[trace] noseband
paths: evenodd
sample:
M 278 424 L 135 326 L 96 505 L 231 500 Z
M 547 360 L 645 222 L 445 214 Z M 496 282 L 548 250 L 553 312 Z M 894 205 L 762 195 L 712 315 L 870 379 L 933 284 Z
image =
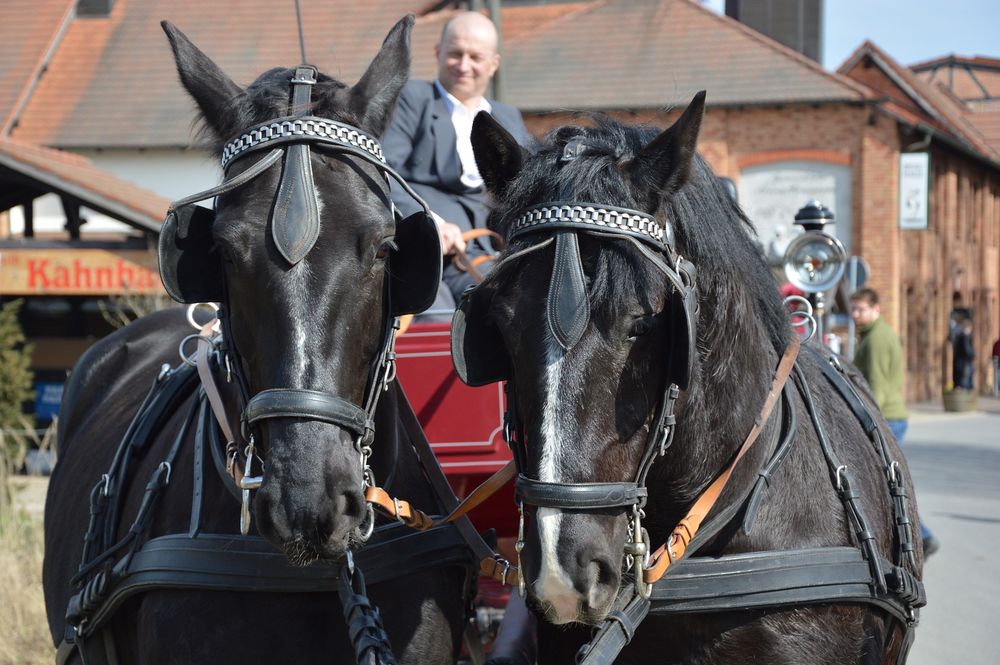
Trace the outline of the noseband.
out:
M 214 212 L 193 204 L 240 188 L 271 169 L 276 162 L 284 161 L 271 219 L 271 236 L 281 256 L 292 267 L 306 256 L 317 240 L 320 226 L 319 209 L 312 171 L 310 146 L 320 145 L 375 165 L 388 183 L 390 176 L 425 209 L 422 214 L 429 221 L 429 207 L 385 161 L 379 142 L 358 128 L 329 119 L 304 115 L 310 107 L 312 86 L 316 83 L 316 69 L 304 64 L 298 67 L 291 82 L 291 115 L 258 125 L 225 145 L 221 159 L 224 173 L 233 163 L 270 147 L 270 151 L 245 171 L 208 190 L 174 201 L 169 209 L 159 247 L 161 274 L 167 292 L 180 303 L 201 300 L 221 302 L 218 316 L 222 324 L 224 345 L 218 344 L 234 361 L 230 366 L 243 368 L 230 328 L 223 270 L 207 270 L 213 282 L 190 287 L 184 267 L 193 263 L 207 264 L 206 260 L 187 261 L 184 234 L 204 236 L 214 219 Z M 265 389 L 252 396 L 244 372 L 234 371 L 245 405 L 241 418 L 243 449 L 233 439 L 227 442 L 228 465 L 243 493 L 244 510 L 240 528 L 245 535 L 249 527 L 249 490 L 259 488 L 264 476 L 251 473 L 256 452 L 253 431 L 262 421 L 287 418 L 307 419 L 332 424 L 351 432 L 362 470 L 361 492 L 376 484 L 369 462 L 374 434 L 374 414 L 381 394 L 395 377 L 395 316 L 386 315 L 379 351 L 371 368 L 363 407 L 329 392 L 295 388 Z M 362 535 L 366 539 L 375 523 L 370 503 Z M 389 314 L 393 314 L 392 289 L 385 288 Z M 223 425 L 227 419 L 213 400 L 216 418 Z M 235 462 L 241 451 L 246 456 L 245 467 L 240 470 Z M 406 220 L 399 224 L 420 225 L 421 221 Z

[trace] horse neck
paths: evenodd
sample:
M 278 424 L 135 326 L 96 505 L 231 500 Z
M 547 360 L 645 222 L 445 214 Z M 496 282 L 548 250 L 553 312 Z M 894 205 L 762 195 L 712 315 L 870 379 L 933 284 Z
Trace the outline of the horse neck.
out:
M 729 463 L 753 426 L 769 389 L 778 360 L 776 345 L 763 321 L 767 304 L 755 299 L 751 291 L 737 281 L 726 277 L 702 279 L 703 272 L 699 277 L 700 298 L 699 341 L 691 387 L 681 395 L 677 407 L 677 428 L 673 443 L 664 458 L 652 468 L 650 486 L 656 488 L 662 508 L 675 513 L 688 505 L 712 482 Z

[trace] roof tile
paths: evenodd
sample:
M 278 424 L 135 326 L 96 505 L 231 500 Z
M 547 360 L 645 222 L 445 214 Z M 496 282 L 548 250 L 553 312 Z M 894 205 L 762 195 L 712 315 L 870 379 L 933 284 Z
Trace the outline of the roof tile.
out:
M 168 200 L 100 169 L 84 157 L 73 153 L 43 147 L 14 140 L 0 139 L 0 164 L 21 172 L 32 171 L 55 188 L 80 191 L 82 202 L 89 207 L 100 208 L 116 208 L 130 221 L 148 229 L 158 228 L 169 205 Z

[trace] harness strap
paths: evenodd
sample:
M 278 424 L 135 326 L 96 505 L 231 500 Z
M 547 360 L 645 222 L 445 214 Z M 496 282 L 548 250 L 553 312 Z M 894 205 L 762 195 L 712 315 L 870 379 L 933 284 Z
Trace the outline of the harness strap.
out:
M 890 613 L 905 626 L 914 620 L 904 597 L 881 589 L 872 576 L 870 567 L 861 549 L 848 546 L 746 553 L 716 557 L 692 557 L 682 562 L 666 577 L 653 586 L 650 613 L 656 615 L 699 613 L 798 606 L 822 603 L 856 602 L 874 605 Z M 900 578 L 904 587 L 915 581 L 906 573 Z M 892 565 L 883 560 L 887 569 Z
M 433 452 L 423 436 L 421 426 L 411 408 L 400 409 L 400 423 L 415 443 L 413 447 L 417 454 L 424 472 L 443 507 L 450 512 L 447 520 L 456 526 L 466 543 L 480 563 L 480 573 L 506 585 L 509 576 L 516 575 L 518 568 L 494 551 L 493 547 L 484 540 L 466 514 L 473 506 L 463 509 L 453 492 Z M 497 480 L 496 488 L 502 487 L 506 481 L 498 482 L 504 473 L 513 473 L 509 463 L 488 481 Z M 400 399 L 406 401 L 405 394 L 400 391 Z M 486 494 L 481 496 L 483 501 L 490 494 Z
M 785 430 L 778 443 L 767 465 L 760 471 L 747 500 L 742 526 L 744 533 L 750 534 L 766 491 L 769 487 L 774 473 L 778 469 L 789 453 L 797 431 L 797 415 L 790 396 L 791 386 L 786 383 L 783 392 L 783 400 L 785 419 L 783 426 Z
M 849 406 L 870 439 L 882 460 L 888 483 L 897 535 L 897 546 L 896 563 L 900 565 L 906 560 L 911 569 L 916 569 L 915 554 L 915 541 L 913 525 L 909 515 L 908 494 L 899 464 L 893 458 L 882 431 L 870 409 L 860 397 L 844 371 L 843 367 L 835 355 L 829 355 L 820 367 L 824 375 Z
M 799 337 L 793 335 L 780 361 L 769 391 L 760 412 L 751 429 L 732 462 L 709 487 L 705 490 L 685 516 L 675 528 L 669 540 L 658 548 L 650 557 L 650 565 L 644 569 L 644 581 L 649 584 L 654 583 L 664 575 L 672 563 L 682 558 L 704 519 L 712 509 L 724 490 L 736 466 L 760 435 L 794 366 L 800 347 Z
M 636 629 L 649 613 L 651 605 L 650 600 L 636 593 L 633 586 L 629 585 L 621 589 L 612 610 L 602 624 L 597 628 L 591 641 L 581 647 L 576 657 L 576 665 L 601 665 L 614 662 L 618 654 L 631 640 Z
M 454 522 L 469 513 L 502 488 L 516 475 L 516 466 L 513 460 L 508 462 L 456 505 L 449 514 L 436 520 L 414 507 L 408 501 L 394 497 L 380 487 L 371 487 L 366 492 L 366 500 L 387 517 L 401 521 L 408 527 L 422 529 Z
M 173 201 L 168 208 L 168 212 L 174 211 L 187 205 L 205 200 L 233 190 L 249 182 L 268 169 L 282 157 L 284 148 L 277 148 L 270 151 L 266 156 L 238 175 L 223 182 L 216 186 L 192 195 Z
M 211 339 L 213 327 L 217 320 L 211 320 L 201 330 L 197 338 L 199 342 L 195 360 L 200 380 L 216 420 L 226 439 L 227 447 L 234 445 L 236 440 L 231 426 L 227 417 L 222 398 L 210 366 L 209 357 L 209 350 L 212 346 Z
M 811 390 L 800 368 L 795 367 L 795 380 L 818 439 L 838 495 L 844 507 L 849 526 L 860 548 L 864 550 L 870 567 L 873 580 L 883 594 L 886 591 L 882 565 L 882 559 L 875 542 L 875 537 L 870 527 L 862 506 L 859 501 L 860 493 L 854 486 L 853 477 L 847 465 L 842 463 L 835 452 L 814 404 Z
M 111 573 L 118 581 L 99 605 L 91 608 L 86 621 L 80 628 L 80 635 L 85 637 L 97 631 L 130 596 L 150 590 L 166 588 L 264 592 L 336 592 L 340 566 L 334 562 L 318 562 L 306 568 L 292 566 L 282 554 L 260 537 L 204 533 L 193 539 L 184 534 L 173 534 L 150 539 L 132 556 L 118 562 Z M 387 581 L 428 568 L 451 564 L 467 565 L 470 558 L 463 539 L 454 529 L 447 527 L 420 532 L 406 530 L 398 523 L 378 527 L 375 539 L 357 554 L 358 566 L 364 566 L 370 584 Z
M 647 488 L 632 482 L 578 483 L 545 482 L 532 479 L 522 474 L 518 474 L 515 487 L 518 499 L 523 503 L 538 507 L 549 507 L 573 510 L 587 510 L 626 507 L 643 504 L 648 494 Z

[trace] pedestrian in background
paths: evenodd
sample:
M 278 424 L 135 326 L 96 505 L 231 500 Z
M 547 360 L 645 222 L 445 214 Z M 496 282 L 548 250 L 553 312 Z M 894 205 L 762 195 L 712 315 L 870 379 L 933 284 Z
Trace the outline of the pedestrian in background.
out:
M 1000 395 L 1000 337 L 995 342 L 992 349 L 992 361 L 994 376 L 994 396 Z
M 862 288 L 850 297 L 851 313 L 859 335 L 859 340 L 853 362 L 866 378 L 876 402 L 897 442 L 902 446 L 908 426 L 908 416 L 904 396 L 904 366 L 901 343 L 898 336 L 880 316 L 879 298 L 877 292 L 869 288 Z M 941 544 L 921 520 L 921 533 L 925 558 L 937 550 Z
M 972 391 L 974 380 L 974 361 L 975 355 L 972 336 L 972 321 L 964 316 L 958 324 L 952 341 L 953 347 L 953 377 L 954 387 Z

